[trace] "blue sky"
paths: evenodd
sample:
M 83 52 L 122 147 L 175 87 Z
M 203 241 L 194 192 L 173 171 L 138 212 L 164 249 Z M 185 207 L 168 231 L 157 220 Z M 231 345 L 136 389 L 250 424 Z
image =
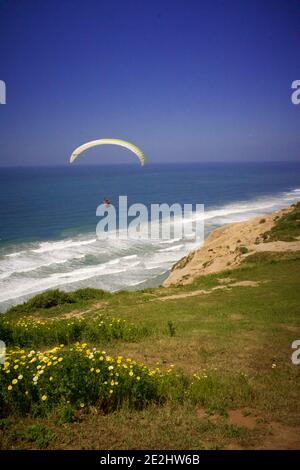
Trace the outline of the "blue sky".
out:
M 290 98 L 292 81 L 300 78 L 300 2 L 296 0 L 109 0 L 52 0 L 48 2 L 37 0 L 0 0 L 0 79 L 7 83 L 7 105 L 0 105 L 0 165 L 65 164 L 72 150 L 85 141 L 103 137 L 115 137 L 133 141 L 144 150 L 150 162 L 285 160 L 300 159 L 300 107 L 292 104 Z M 125 150 L 103 147 L 87 152 L 85 163 L 132 162 Z

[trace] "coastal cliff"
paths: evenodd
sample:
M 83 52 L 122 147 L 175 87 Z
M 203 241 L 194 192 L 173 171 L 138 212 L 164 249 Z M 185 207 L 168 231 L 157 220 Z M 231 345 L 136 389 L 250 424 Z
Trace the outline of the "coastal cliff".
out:
M 267 215 L 261 215 L 242 222 L 225 225 L 213 231 L 208 237 L 202 246 L 188 254 L 174 265 L 169 276 L 163 283 L 164 287 L 168 287 L 172 285 L 182 285 L 191 283 L 198 277 L 238 267 L 243 261 L 248 256 L 258 252 L 277 252 L 296 251 L 300 250 L 300 240 L 291 233 L 286 233 L 282 236 L 278 236 L 278 226 L 284 225 L 287 217 L 292 218 L 295 226 L 299 225 L 298 213 L 300 206 L 300 202 L 291 206 Z

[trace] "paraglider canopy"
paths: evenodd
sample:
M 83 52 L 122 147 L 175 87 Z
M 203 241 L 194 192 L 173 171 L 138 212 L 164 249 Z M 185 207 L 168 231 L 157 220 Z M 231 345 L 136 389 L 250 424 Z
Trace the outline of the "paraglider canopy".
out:
M 111 144 L 109 145 L 117 145 L 126 148 L 135 154 L 139 159 L 142 166 L 144 165 L 145 161 L 145 157 L 143 152 L 138 147 L 131 143 L 120 139 L 104 138 L 106 139 L 100 139 L 88 142 L 80 146 L 74 150 L 70 158 L 70 163 L 72 163 L 80 154 L 86 150 L 95 146 Z

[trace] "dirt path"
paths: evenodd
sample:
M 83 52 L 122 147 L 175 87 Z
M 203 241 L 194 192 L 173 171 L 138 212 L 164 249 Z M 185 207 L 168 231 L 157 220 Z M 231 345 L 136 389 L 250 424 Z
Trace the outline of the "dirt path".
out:
M 161 301 L 177 299 L 190 297 L 209 294 L 214 291 L 216 290 L 225 289 L 229 289 L 232 287 L 255 287 L 259 285 L 259 282 L 253 281 L 243 281 L 235 282 L 231 283 L 227 283 L 224 285 L 216 286 L 209 290 L 204 290 L 204 289 L 181 293 L 158 297 L 152 300 L 161 300 Z

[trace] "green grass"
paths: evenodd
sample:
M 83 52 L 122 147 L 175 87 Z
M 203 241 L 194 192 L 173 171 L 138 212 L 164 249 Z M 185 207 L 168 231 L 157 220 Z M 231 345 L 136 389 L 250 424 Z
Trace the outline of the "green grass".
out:
M 217 420 L 211 418 L 199 419 L 195 407 L 188 402 L 182 404 L 168 402 L 163 406 L 151 404 L 142 410 L 133 410 L 126 407 L 109 414 L 97 413 L 82 413 L 78 415 L 76 423 L 68 423 L 63 426 L 54 426 L 58 416 L 54 413 L 46 419 L 36 419 L 36 424 L 41 424 L 53 430 L 56 437 L 48 446 L 49 448 L 82 449 L 105 449 L 109 448 L 113 450 L 142 448 L 140 449 L 196 449 L 194 450 L 224 448 L 233 443 L 250 447 L 268 433 L 261 425 L 254 429 L 248 429 L 242 426 L 234 425 L 224 416 Z M 26 429 L 33 424 L 31 418 L 26 418 L 22 421 L 12 421 L 3 438 L 3 448 L 9 447 L 9 443 L 14 442 L 15 448 L 21 449 L 36 448 L 35 442 L 29 442 L 26 436 Z
M 151 332 L 146 325 L 135 325 L 123 319 L 117 318 L 99 313 L 95 316 L 82 318 L 55 319 L 47 320 L 34 317 L 24 316 L 17 319 L 12 319 L 3 315 L 0 318 L 0 336 L 7 346 L 28 347 L 35 348 L 60 344 L 70 345 L 78 341 L 86 341 L 90 343 L 97 344 L 101 343 L 106 344 L 115 341 L 128 341 L 132 342 L 137 341 L 142 337 L 151 334 Z
M 295 241 L 300 235 L 300 201 L 298 203 L 294 205 L 294 209 L 289 213 L 283 216 L 277 220 L 275 226 L 268 232 L 264 236 L 264 242 L 277 241 Z
M 38 449 L 46 449 L 52 441 L 56 439 L 56 435 L 51 429 L 46 426 L 42 424 L 34 424 L 27 427 L 24 432 L 20 434 L 20 438 L 30 443 L 35 443 Z

